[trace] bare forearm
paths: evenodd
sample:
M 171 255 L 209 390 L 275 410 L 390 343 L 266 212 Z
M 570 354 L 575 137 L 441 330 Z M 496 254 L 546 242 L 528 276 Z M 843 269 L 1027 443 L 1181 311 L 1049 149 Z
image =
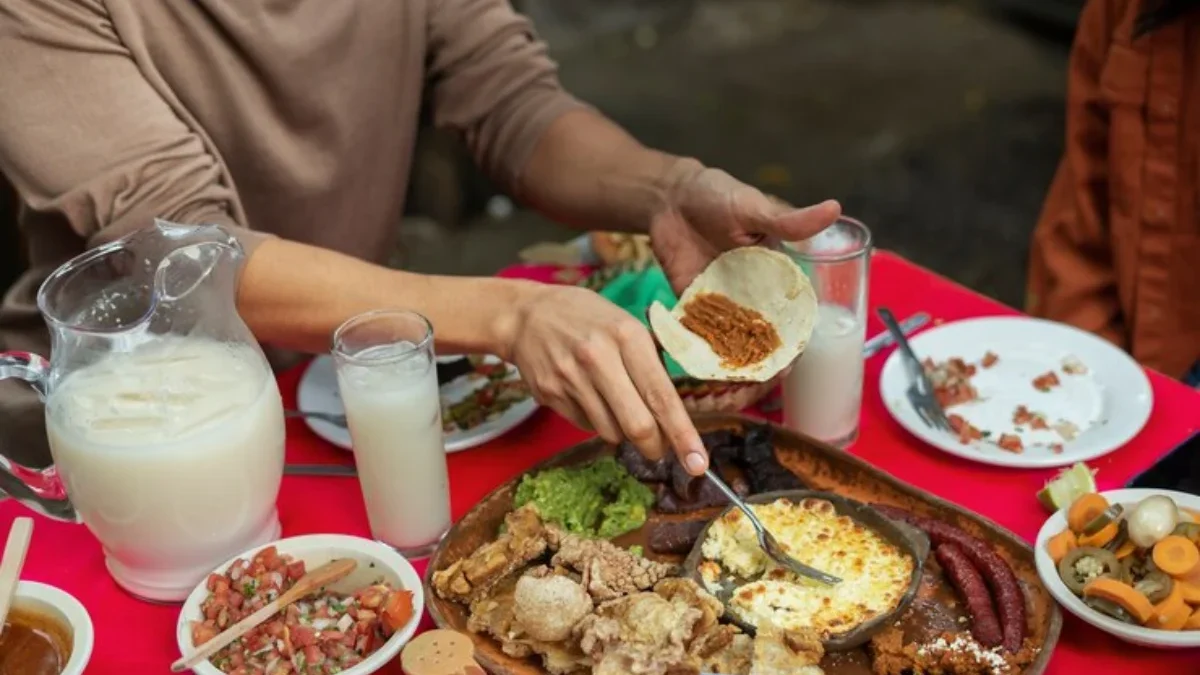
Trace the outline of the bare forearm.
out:
M 433 323 L 438 350 L 443 353 L 502 353 L 515 307 L 536 287 L 525 282 L 497 279 L 419 275 L 387 269 L 342 254 L 294 242 L 274 239 L 258 244 L 247 263 L 239 286 L 237 308 L 259 341 L 285 349 L 317 353 L 328 351 L 334 330 L 345 320 L 362 312 L 379 309 L 406 309 L 421 313 Z
M 558 221 L 584 229 L 644 231 L 653 215 L 665 208 L 667 191 L 680 176 L 700 170 L 701 166 L 696 160 L 681 158 L 647 148 L 615 124 L 589 109 L 566 113 L 552 124 L 539 142 L 522 175 L 517 196 L 525 203 Z

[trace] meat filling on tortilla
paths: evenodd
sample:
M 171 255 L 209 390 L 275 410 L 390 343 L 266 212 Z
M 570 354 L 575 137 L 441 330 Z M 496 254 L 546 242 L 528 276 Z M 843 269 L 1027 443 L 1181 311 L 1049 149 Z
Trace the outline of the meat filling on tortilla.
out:
M 726 296 L 715 292 L 705 292 L 697 295 L 686 304 L 680 322 L 690 331 L 705 340 L 720 359 L 723 367 L 740 368 L 760 363 L 782 346 L 782 342 L 774 326 L 758 311 L 739 305 Z

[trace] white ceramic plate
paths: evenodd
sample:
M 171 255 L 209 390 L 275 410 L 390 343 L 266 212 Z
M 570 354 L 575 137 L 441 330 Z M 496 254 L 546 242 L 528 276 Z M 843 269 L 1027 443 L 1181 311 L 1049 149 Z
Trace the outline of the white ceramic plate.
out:
M 424 611 L 424 596 L 421 578 L 406 559 L 388 546 L 371 540 L 345 535 L 319 534 L 289 538 L 273 543 L 279 552 L 305 562 L 308 571 L 336 559 L 355 558 L 359 564 L 355 571 L 340 581 L 328 587 L 331 591 L 348 594 L 382 579 L 397 588 L 402 588 L 412 592 L 413 616 L 405 626 L 396 632 L 376 651 L 357 665 L 342 671 L 342 675 L 365 675 L 375 672 L 393 659 L 416 632 Z M 201 606 L 208 595 L 207 576 L 186 599 L 177 621 L 177 643 L 181 654 L 192 654 L 191 622 L 202 619 Z M 236 560 L 253 558 L 264 546 L 250 550 L 232 558 L 215 569 L 214 573 L 222 573 Z M 222 675 L 220 671 L 207 660 L 191 668 L 196 675 Z
M 910 382 L 897 349 L 888 358 L 881 373 L 880 390 L 885 405 L 894 419 L 916 436 L 939 449 L 970 460 L 1001 466 L 1031 468 L 1063 466 L 1096 458 L 1122 447 L 1145 426 L 1153 405 L 1152 391 L 1144 370 L 1126 354 L 1099 337 L 1062 324 L 1024 317 L 990 317 L 948 323 L 923 332 L 909 341 L 919 359 L 931 358 L 938 362 L 957 357 L 978 366 L 988 351 L 1000 358 L 991 368 L 979 368 L 972 380 L 981 400 L 952 407 L 947 413 L 959 414 L 978 429 L 992 432 L 988 440 L 963 445 L 954 434 L 926 427 L 905 396 Z M 1044 415 L 1051 427 L 1064 420 L 1078 428 L 1078 434 L 1069 441 L 1054 429 L 1038 430 L 1012 423 L 1014 413 L 1019 404 Z M 1021 436 L 1025 450 L 1019 454 L 1000 449 L 993 441 L 1003 432 Z M 1033 388 L 1033 379 L 1049 371 L 1055 372 L 1061 384 L 1046 393 Z M 1064 364 L 1070 361 L 1081 363 L 1088 371 L 1081 374 L 1066 374 Z
M 345 412 L 338 389 L 334 361 L 329 355 L 322 355 L 313 360 L 306 370 L 299 384 L 297 402 L 300 410 L 341 414 Z M 513 405 L 496 418 L 469 430 L 456 430 L 444 434 L 445 451 L 449 453 L 470 449 L 501 436 L 522 423 L 535 413 L 540 405 L 530 397 Z M 343 449 L 353 449 L 349 429 L 321 420 L 305 417 L 305 422 L 320 437 Z M 475 389 L 484 385 L 482 380 L 469 380 L 465 377 L 460 377 L 440 387 L 444 410 L 448 404 L 458 401 Z M 499 363 L 499 358 L 488 356 L 484 362 Z M 438 361 L 447 361 L 458 357 L 439 357 Z
M 1050 538 L 1067 528 L 1065 507 L 1049 518 L 1038 533 L 1035 548 L 1035 563 L 1042 582 L 1061 606 L 1084 621 L 1108 633 L 1133 644 L 1162 648 L 1185 648 L 1200 647 L 1200 631 L 1164 631 L 1126 624 L 1106 616 L 1089 608 L 1065 586 L 1058 574 L 1056 566 L 1046 551 L 1046 543 Z M 1146 489 L 1124 489 L 1101 493 L 1110 503 L 1123 505 L 1127 508 L 1148 496 L 1165 495 L 1172 498 L 1178 506 L 1193 509 L 1200 509 L 1200 496 L 1171 491 Z

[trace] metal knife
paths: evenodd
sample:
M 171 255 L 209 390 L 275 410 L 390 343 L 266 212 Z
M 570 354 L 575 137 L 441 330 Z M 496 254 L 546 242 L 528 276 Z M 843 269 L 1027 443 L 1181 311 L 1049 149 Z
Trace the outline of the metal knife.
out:
M 863 348 L 863 358 L 868 358 L 885 348 L 892 346 L 896 342 L 889 331 L 885 330 L 866 341 Z M 929 314 L 924 312 L 919 312 L 900 322 L 899 326 L 903 334 L 908 335 L 914 332 L 929 322 L 931 318 Z
M 323 476 L 346 477 L 357 477 L 357 472 L 356 467 L 352 466 L 329 464 L 286 464 L 284 470 L 284 475 L 297 476 Z

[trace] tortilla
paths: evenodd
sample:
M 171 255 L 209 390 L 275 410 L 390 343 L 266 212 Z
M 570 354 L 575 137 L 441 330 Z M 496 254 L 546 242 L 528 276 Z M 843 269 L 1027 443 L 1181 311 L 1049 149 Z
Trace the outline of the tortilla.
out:
M 717 257 L 686 289 L 672 311 L 659 302 L 654 302 L 648 311 L 651 328 L 662 347 L 690 376 L 700 380 L 766 382 L 787 368 L 802 352 L 810 339 L 816 317 L 817 301 L 811 282 L 795 262 L 785 254 L 760 247 L 752 246 L 730 250 Z M 690 302 L 700 295 L 710 293 L 723 295 L 735 303 L 758 313 L 773 326 L 779 338 L 780 345 L 762 360 L 742 366 L 727 365 L 704 338 L 688 330 L 681 322 Z

